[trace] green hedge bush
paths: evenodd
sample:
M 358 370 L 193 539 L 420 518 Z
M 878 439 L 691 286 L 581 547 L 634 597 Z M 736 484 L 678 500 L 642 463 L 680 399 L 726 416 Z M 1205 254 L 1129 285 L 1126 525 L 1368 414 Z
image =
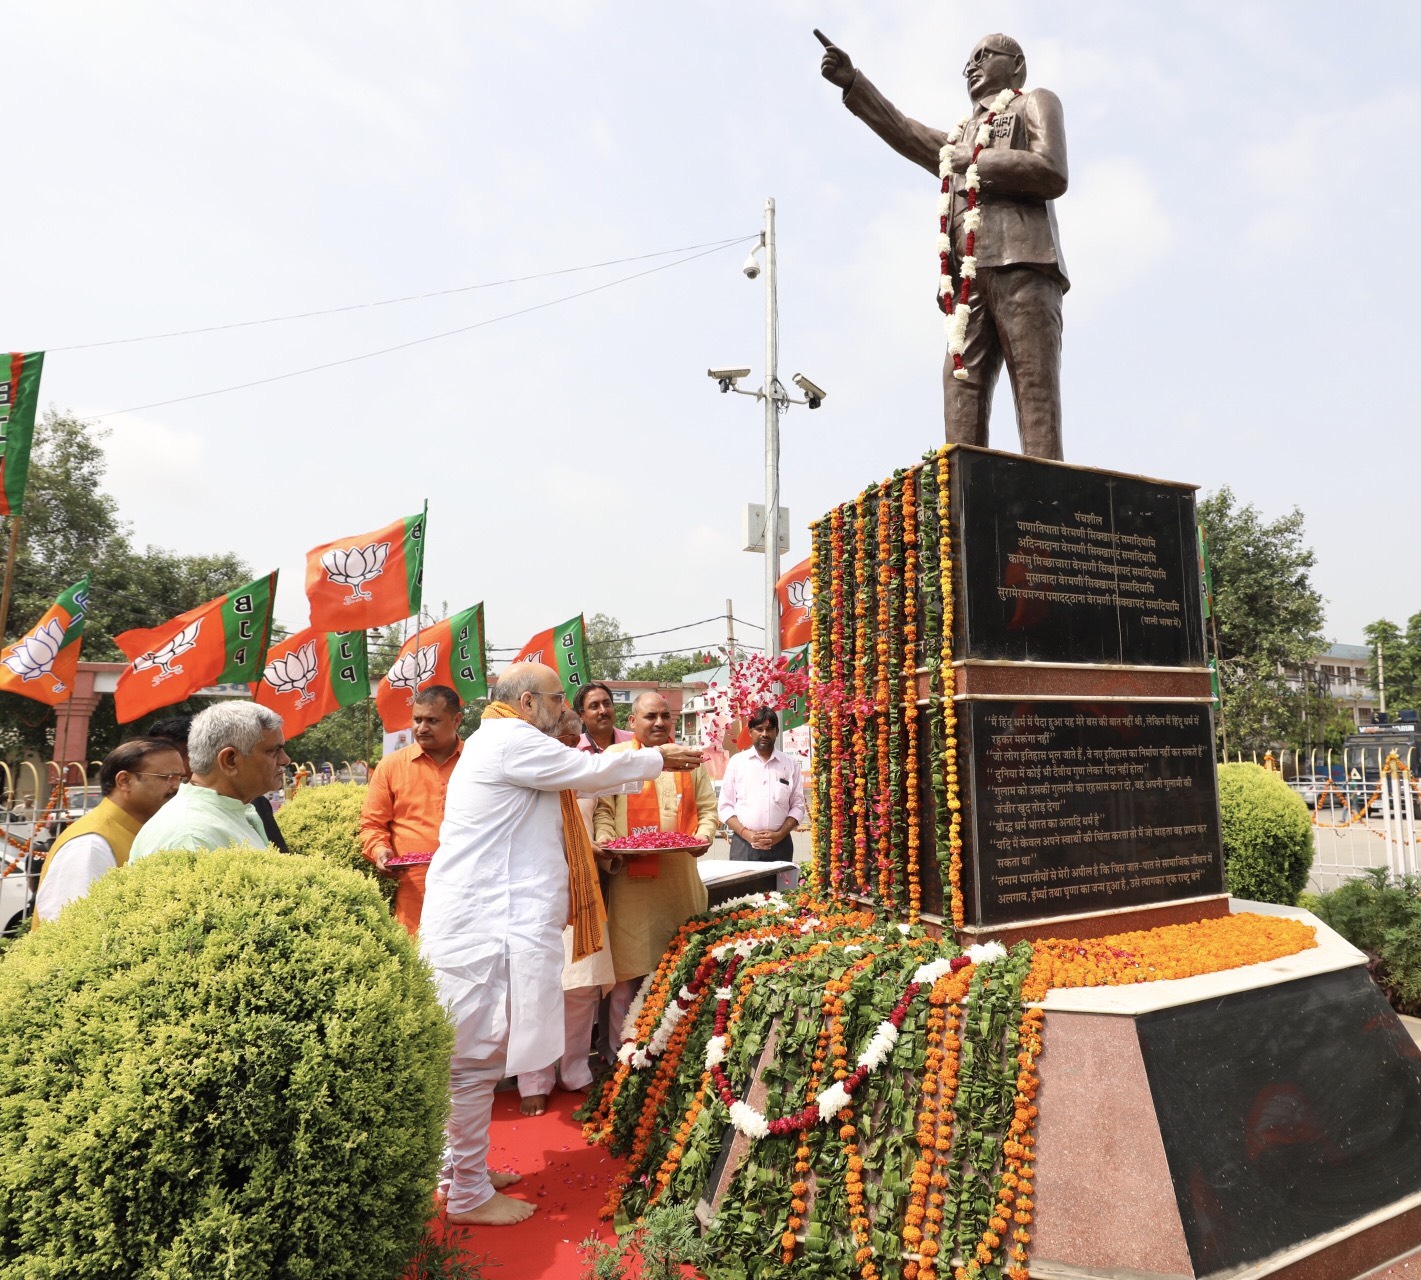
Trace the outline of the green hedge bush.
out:
M 1421 877 L 1392 878 L 1387 868 L 1375 868 L 1316 899 L 1312 906 L 1313 913 L 1358 948 L 1377 956 L 1373 974 L 1398 1011 L 1412 1015 L 1421 1014 Z
M 392 1280 L 414 1252 L 429 1214 L 442 1151 L 452 1030 L 414 945 L 365 880 L 319 861 L 249 850 L 159 854 L 104 877 L 54 921 L 17 943 L 0 967 L 0 1276 L 198 1280 Z
M 1294 906 L 1307 882 L 1314 852 L 1311 818 L 1304 801 L 1274 772 L 1248 762 L 1219 765 L 1218 780 L 1226 883 L 1229 893 L 1244 899 Z
M 393 902 L 395 883 L 392 877 L 380 875 L 362 854 L 359 829 L 360 815 L 367 791 L 365 784 L 333 783 L 327 785 L 302 787 L 278 810 L 277 821 L 293 853 L 315 856 L 363 875 L 377 884 L 386 902 Z

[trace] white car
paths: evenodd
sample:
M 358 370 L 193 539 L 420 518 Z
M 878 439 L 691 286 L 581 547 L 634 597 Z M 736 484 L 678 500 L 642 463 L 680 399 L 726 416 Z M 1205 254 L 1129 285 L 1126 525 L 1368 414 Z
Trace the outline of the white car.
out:
M 32 907 L 34 894 L 33 887 L 38 880 L 41 863 L 31 859 L 30 874 L 26 876 L 25 855 L 13 846 L 7 846 L 0 866 L 6 873 L 0 879 L 0 934 L 6 937 L 15 936 L 20 932 Z

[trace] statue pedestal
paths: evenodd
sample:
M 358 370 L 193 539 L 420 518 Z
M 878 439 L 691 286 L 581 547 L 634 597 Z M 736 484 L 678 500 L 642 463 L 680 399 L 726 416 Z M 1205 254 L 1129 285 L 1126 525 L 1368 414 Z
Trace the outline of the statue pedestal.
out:
M 1361 1276 L 1421 1244 L 1421 1054 L 1365 970 L 1365 957 L 1305 912 L 1239 902 L 1237 908 L 1301 917 L 1318 928 L 1319 948 L 1272 963 L 1179 981 L 1054 992 L 1047 998 L 1037 1136 L 1036 1214 L 1029 1270 L 1034 1280 L 1101 1278 L 1179 1280 L 1219 1276 L 1330 1280 Z

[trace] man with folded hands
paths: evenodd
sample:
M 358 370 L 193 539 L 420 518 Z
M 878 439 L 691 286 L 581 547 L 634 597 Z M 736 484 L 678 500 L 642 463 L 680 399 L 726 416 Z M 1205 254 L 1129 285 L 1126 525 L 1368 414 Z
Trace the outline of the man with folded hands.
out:
M 594 815 L 594 835 L 599 847 L 615 838 L 648 831 L 678 832 L 705 847 L 695 852 L 663 851 L 625 856 L 622 868 L 611 878 L 608 905 L 608 925 L 617 984 L 612 991 L 610 1017 L 613 1045 L 623 1037 L 625 1019 L 644 976 L 656 969 L 670 941 L 687 919 L 706 910 L 708 898 L 696 861 L 719 829 L 715 792 L 703 766 L 688 773 L 661 774 L 636 793 L 599 799 Z M 660 693 L 643 692 L 633 704 L 629 725 L 633 740 L 606 748 L 606 756 L 641 747 L 659 747 L 671 741 L 672 713 Z
M 390 857 L 437 851 L 449 781 L 464 745 L 458 733 L 464 711 L 458 693 L 448 686 L 436 685 L 420 689 L 414 696 L 412 711 L 414 744 L 382 757 L 371 777 L 361 814 L 360 829 L 363 855 L 384 874 L 398 876 L 392 915 L 413 935 L 419 931 L 428 865 L 388 866 Z

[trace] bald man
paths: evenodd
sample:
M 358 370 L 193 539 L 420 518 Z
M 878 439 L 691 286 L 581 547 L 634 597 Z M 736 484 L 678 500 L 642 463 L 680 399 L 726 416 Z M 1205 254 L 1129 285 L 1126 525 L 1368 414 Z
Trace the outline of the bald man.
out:
M 644 976 L 655 970 L 672 938 L 687 919 L 706 910 L 708 898 L 696 861 L 700 853 L 664 851 L 655 854 L 628 856 L 609 884 L 608 925 L 617 984 L 612 991 L 610 1017 L 613 1044 L 623 1037 L 625 1019 Z M 598 844 L 642 830 L 676 831 L 708 845 L 718 830 L 717 802 L 710 779 L 702 767 L 688 773 L 664 774 L 645 784 L 639 794 L 603 797 L 594 811 L 594 834 Z M 669 744 L 673 717 L 663 696 L 646 691 L 634 702 L 629 722 L 633 740 L 606 748 L 606 756 Z
M 700 764 L 700 753 L 670 744 L 591 756 L 554 739 L 568 706 L 557 672 L 541 663 L 519 663 L 505 672 L 495 685 L 479 731 L 468 740 L 448 783 L 438 856 L 430 866 L 419 938 L 456 1031 L 451 1077 L 449 1222 L 459 1225 L 509 1225 L 528 1218 L 535 1206 L 501 1193 L 518 1174 L 491 1175 L 487 1163 L 493 1092 L 501 1077 L 547 1068 L 564 1054 L 562 929 L 569 922 L 569 879 L 563 841 L 561 790 L 597 791 L 650 779 L 664 770 L 689 770 Z

